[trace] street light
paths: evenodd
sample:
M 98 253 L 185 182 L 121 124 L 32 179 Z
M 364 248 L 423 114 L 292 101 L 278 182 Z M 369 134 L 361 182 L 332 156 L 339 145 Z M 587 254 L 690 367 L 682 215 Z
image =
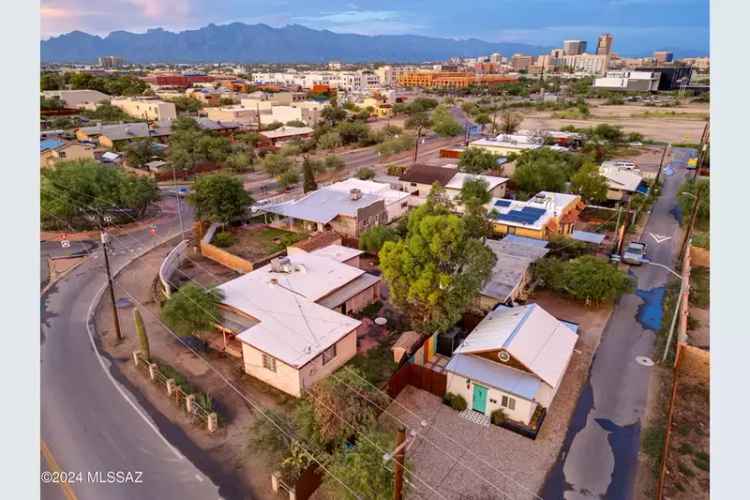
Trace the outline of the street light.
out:
M 668 271 L 680 280 L 681 284 L 670 326 L 668 337 L 665 347 L 661 362 L 663 363 L 666 361 L 670 345 L 673 337 L 682 298 L 685 292 L 686 280 L 671 268 L 663 264 L 651 261 L 645 260 L 644 263 L 654 266 L 659 267 Z

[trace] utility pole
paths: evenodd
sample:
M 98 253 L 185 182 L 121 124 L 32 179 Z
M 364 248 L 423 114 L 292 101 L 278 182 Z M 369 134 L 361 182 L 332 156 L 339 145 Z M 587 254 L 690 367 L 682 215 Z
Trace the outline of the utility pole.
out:
M 693 180 L 696 180 L 703 163 L 705 156 L 705 152 L 707 148 L 705 143 L 708 141 L 709 131 L 709 122 L 707 121 L 704 127 L 703 132 L 701 137 L 700 148 L 698 155 L 698 159 L 695 171 L 693 175 Z
M 687 250 L 687 246 L 692 232 L 697 219 L 697 216 L 701 200 L 702 191 L 703 191 L 705 184 L 700 184 L 695 194 L 695 198 L 691 215 L 689 224 L 685 232 L 679 256 L 680 263 L 684 258 L 685 254 Z
M 405 449 L 406 429 L 402 427 L 397 431 L 396 448 L 395 458 L 394 477 L 395 482 L 394 487 L 394 500 L 403 500 L 403 475 L 405 456 Z
M 122 340 L 123 338 L 120 327 L 118 314 L 117 310 L 112 278 L 108 253 L 108 247 L 111 241 L 111 237 L 107 232 L 102 230 L 100 234 L 102 244 L 105 263 L 105 267 L 108 281 L 108 285 L 111 301 L 116 337 L 118 342 Z
M 617 219 L 615 229 L 615 239 L 616 237 L 615 245 L 613 253 L 617 254 L 619 253 L 620 243 L 619 230 L 622 207 L 620 202 L 618 202 L 618 206 Z
M 417 130 L 417 134 L 415 148 L 413 163 L 416 164 L 417 162 L 419 145 L 421 138 L 422 127 L 418 127 Z
M 669 144 L 665 144 L 661 157 L 659 165 L 659 167 L 655 181 L 654 185 L 658 185 L 662 171 L 664 161 Z
M 175 191 L 175 195 L 177 199 L 177 208 L 180 227 L 180 233 L 183 240 L 185 234 L 183 218 L 181 209 L 182 205 L 181 194 L 177 187 L 176 169 L 174 164 L 172 162 L 173 184 Z

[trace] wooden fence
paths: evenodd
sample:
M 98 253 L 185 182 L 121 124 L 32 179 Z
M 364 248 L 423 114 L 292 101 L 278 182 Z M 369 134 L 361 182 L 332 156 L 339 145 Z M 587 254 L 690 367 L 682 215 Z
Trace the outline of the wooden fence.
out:
M 386 391 L 391 398 L 395 399 L 406 385 L 411 385 L 417 388 L 424 390 L 442 398 L 445 394 L 447 389 L 447 375 L 443 373 L 438 373 L 428 368 L 410 363 L 406 363 L 394 373 L 387 384 Z

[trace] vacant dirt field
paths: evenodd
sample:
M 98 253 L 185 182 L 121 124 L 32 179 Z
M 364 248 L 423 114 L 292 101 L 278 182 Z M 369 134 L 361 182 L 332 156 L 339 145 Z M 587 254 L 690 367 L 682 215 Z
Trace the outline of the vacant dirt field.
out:
M 662 108 L 632 105 L 612 106 L 599 106 L 591 107 L 592 116 L 585 120 L 556 119 L 552 117 L 553 112 L 536 112 L 524 115 L 524 120 L 520 128 L 529 129 L 557 129 L 569 125 L 581 128 L 595 126 L 602 123 L 622 126 L 625 132 L 637 132 L 643 134 L 645 138 L 657 141 L 676 143 L 691 142 L 695 143 L 699 142 L 705 122 L 701 115 L 709 114 L 708 104 L 691 104 L 673 108 Z M 656 116 L 647 117 L 644 113 L 651 113 Z M 672 112 L 676 112 L 675 116 L 668 116 Z
M 283 250 L 289 245 L 306 238 L 307 235 L 264 226 L 255 226 L 248 228 L 231 228 L 230 231 L 236 240 L 231 246 L 226 248 L 228 252 L 253 262 L 260 260 Z

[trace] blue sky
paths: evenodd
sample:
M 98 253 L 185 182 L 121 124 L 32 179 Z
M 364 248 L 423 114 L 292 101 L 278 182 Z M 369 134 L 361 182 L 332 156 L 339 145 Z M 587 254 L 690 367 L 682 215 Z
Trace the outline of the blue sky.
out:
M 296 24 L 339 32 L 370 34 L 417 34 L 454 38 L 478 38 L 490 41 L 512 41 L 559 47 L 563 39 L 582 38 L 594 45 L 597 34 L 607 31 L 615 35 L 615 51 L 624 55 L 639 55 L 662 49 L 707 53 L 709 37 L 709 0 L 474 0 L 470 2 L 451 0 L 352 1 L 346 0 L 158 0 L 41 0 L 42 36 L 47 37 L 75 30 L 104 35 L 114 30 L 142 31 L 159 26 L 174 31 L 201 27 L 211 22 L 219 24 L 237 21 L 249 23 L 265 23 L 275 27 Z

